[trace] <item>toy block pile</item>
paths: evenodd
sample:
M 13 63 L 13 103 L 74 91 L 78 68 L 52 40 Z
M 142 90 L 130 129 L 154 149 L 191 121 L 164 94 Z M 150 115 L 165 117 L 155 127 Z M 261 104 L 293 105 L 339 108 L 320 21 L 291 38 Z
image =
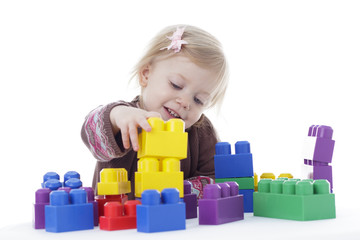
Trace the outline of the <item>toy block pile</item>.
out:
M 235 143 L 235 154 L 231 154 L 231 145 L 227 142 L 221 142 L 217 143 L 215 147 L 216 155 L 214 156 L 215 170 L 215 182 L 218 183 L 234 181 L 239 185 L 239 194 L 244 195 L 244 212 L 253 212 L 253 207 L 254 177 L 252 155 L 250 151 L 250 146 L 249 142 L 245 141 L 239 141 Z
M 60 178 L 58 174 L 54 172 L 49 172 L 44 175 L 43 179 L 42 188 L 36 191 L 35 194 L 34 213 L 33 224 L 35 229 L 44 229 L 49 232 L 62 232 L 79 230 L 92 229 L 97 225 L 98 221 L 97 212 L 97 202 L 94 201 L 94 193 L 92 188 L 88 188 L 82 187 L 82 183 L 80 179 L 80 175 L 74 171 L 69 171 L 64 176 L 64 182 L 60 182 Z
M 332 166 L 331 166 L 334 147 L 335 142 L 336 141 L 332 140 L 333 130 L 331 127 L 322 125 L 313 125 L 309 127 L 308 136 L 305 141 L 303 154 L 304 160 L 304 164 L 311 168 L 308 176 L 306 177 L 313 179 L 326 179 L 330 182 L 330 186 L 331 192 L 333 191 L 332 170 Z
M 335 195 L 330 192 L 330 185 L 328 181 L 324 179 L 320 180 L 304 180 L 280 178 L 275 180 L 269 179 L 263 179 L 258 182 L 258 192 L 254 192 L 254 216 L 258 216 L 283 219 L 304 221 L 311 220 L 315 220 L 335 218 Z

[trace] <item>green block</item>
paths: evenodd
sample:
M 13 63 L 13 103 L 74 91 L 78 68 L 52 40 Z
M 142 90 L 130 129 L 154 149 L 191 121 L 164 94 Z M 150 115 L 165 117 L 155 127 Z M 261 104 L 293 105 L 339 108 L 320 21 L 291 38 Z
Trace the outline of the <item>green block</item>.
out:
M 239 184 L 239 189 L 254 189 L 254 181 L 253 177 L 247 177 L 245 178 L 227 178 L 215 179 L 216 184 L 217 183 L 221 183 L 226 182 L 233 181 Z
M 335 195 L 330 193 L 329 192 L 330 186 L 328 180 L 315 180 L 313 184 L 311 181 L 278 180 L 264 179 L 259 182 L 258 189 L 259 192 L 254 192 L 253 198 L 254 202 L 254 216 L 258 216 L 283 219 L 304 221 L 311 220 L 330 219 L 336 217 L 335 208 Z

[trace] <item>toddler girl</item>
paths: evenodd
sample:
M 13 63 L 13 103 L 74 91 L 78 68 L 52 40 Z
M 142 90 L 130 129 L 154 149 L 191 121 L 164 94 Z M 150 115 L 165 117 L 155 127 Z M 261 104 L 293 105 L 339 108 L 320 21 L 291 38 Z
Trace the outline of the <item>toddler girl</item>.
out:
M 138 128 L 150 132 L 151 128 L 147 121 L 148 117 L 160 117 L 165 121 L 174 118 L 181 118 L 185 123 L 185 128 L 188 133 L 188 153 L 186 159 L 181 160 L 181 169 L 184 173 L 184 178 L 192 180 L 193 186 L 201 196 L 202 186 L 209 182 L 213 182 L 215 145 L 218 141 L 216 133 L 210 121 L 203 113 L 208 108 L 220 105 L 226 91 L 228 80 L 228 66 L 219 41 L 203 30 L 193 26 L 170 26 L 161 31 L 151 42 L 145 54 L 134 68 L 133 75 L 141 87 L 141 93 L 130 102 L 118 101 L 95 109 L 88 114 L 81 130 L 82 139 L 97 160 L 93 181 L 93 188 L 96 189 L 96 184 L 99 180 L 99 173 L 104 168 L 125 168 L 128 172 L 129 179 L 132 184 L 132 192 L 134 192 L 134 174 L 137 170 Z M 130 193 L 129 198 L 134 196 Z

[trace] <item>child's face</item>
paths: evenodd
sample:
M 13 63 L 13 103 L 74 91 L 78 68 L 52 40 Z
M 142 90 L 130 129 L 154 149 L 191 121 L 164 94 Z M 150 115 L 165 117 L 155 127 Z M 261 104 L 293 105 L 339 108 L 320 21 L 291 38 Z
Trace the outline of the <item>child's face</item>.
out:
M 198 121 L 201 115 L 210 103 L 211 95 L 215 88 L 216 80 L 216 75 L 210 70 L 202 68 L 195 64 L 186 57 L 179 54 L 173 57 L 165 59 L 160 59 L 143 69 L 140 75 L 140 83 L 142 87 L 142 97 L 145 110 L 159 112 L 164 120 L 166 121 L 172 118 L 181 118 L 185 123 L 185 128 L 188 128 Z

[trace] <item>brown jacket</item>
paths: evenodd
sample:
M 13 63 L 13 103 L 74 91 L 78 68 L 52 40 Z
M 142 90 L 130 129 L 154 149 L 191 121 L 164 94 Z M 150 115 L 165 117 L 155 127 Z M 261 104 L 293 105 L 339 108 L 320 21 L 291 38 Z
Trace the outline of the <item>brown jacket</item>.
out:
M 81 130 L 81 136 L 83 141 L 97 160 L 93 180 L 93 188 L 96 189 L 96 183 L 100 181 L 100 171 L 104 168 L 125 168 L 128 172 L 128 177 L 132 184 L 132 193 L 134 189 L 135 173 L 137 170 L 137 153 L 131 149 L 124 150 L 121 139 L 121 134 L 119 133 L 114 136 L 109 116 L 112 108 L 116 106 L 121 105 L 132 107 L 139 107 L 139 97 L 136 97 L 133 101 L 129 102 L 121 101 L 115 102 L 98 108 L 92 111 L 86 118 Z M 184 173 L 184 179 L 196 176 L 208 176 L 214 178 L 215 171 L 214 166 L 215 145 L 218 141 L 216 133 L 209 119 L 203 114 L 198 122 L 186 130 L 188 133 L 188 154 L 186 159 L 181 160 L 181 169 Z M 129 198 L 133 198 L 133 194 L 129 194 Z

